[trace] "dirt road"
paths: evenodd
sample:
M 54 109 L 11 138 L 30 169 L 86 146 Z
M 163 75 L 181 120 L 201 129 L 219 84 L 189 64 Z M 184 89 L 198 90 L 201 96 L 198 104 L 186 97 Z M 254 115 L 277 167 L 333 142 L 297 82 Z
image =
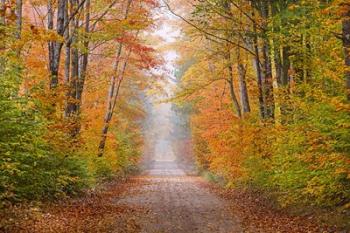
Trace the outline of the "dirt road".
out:
M 140 232 L 151 233 L 227 233 L 242 232 L 238 223 L 227 208 L 228 204 L 217 196 L 213 194 L 202 185 L 203 181 L 201 178 L 193 176 L 187 176 L 185 172 L 178 167 L 175 161 L 155 161 L 146 172 L 141 176 L 135 177 L 130 181 L 138 184 L 129 189 L 118 198 L 117 205 L 126 205 L 135 209 L 142 209 L 143 211 L 136 213 L 135 220 L 135 228 Z
M 142 174 L 126 179 L 114 179 L 86 192 L 78 197 L 54 202 L 43 203 L 39 206 L 27 206 L 14 208 L 0 218 L 0 232 L 11 233 L 237 233 L 241 232 L 250 233 L 325 233 L 342 232 L 331 226 L 323 226 L 312 216 L 291 216 L 287 213 L 277 210 L 259 193 L 246 190 L 227 190 L 207 182 L 202 178 L 195 175 L 194 156 L 192 152 L 191 133 L 186 116 L 179 114 L 175 107 L 169 103 L 147 104 L 147 117 L 144 123 L 144 147 L 141 165 Z M 2 219 L 6 220 L 5 228 L 1 228 Z
M 114 180 L 86 193 L 80 197 L 56 203 L 48 203 L 39 208 L 29 208 L 24 213 L 23 208 L 8 216 L 12 219 L 21 219 L 20 223 L 15 221 L 5 232 L 26 233 L 237 233 L 241 232 L 250 233 L 305 233 L 342 232 L 333 227 L 322 226 L 311 216 L 291 216 L 286 213 L 275 210 L 260 194 L 246 190 L 226 190 L 208 183 L 200 177 L 194 175 L 194 165 L 188 128 L 178 123 L 182 122 L 176 115 L 170 104 L 166 103 L 150 107 L 145 129 L 145 149 L 141 168 L 143 172 L 139 175 L 130 178 L 126 181 Z
M 129 231 L 134 230 L 135 232 L 150 233 L 229 233 L 243 232 L 235 218 L 228 209 L 229 205 L 222 199 L 205 188 L 205 181 L 201 178 L 193 175 L 194 166 L 193 159 L 189 150 L 184 149 L 186 144 L 184 141 L 187 140 L 189 135 L 188 128 L 183 128 L 180 124 L 182 121 L 176 113 L 170 103 L 150 105 L 146 125 L 146 148 L 143 160 L 143 174 L 130 179 L 129 185 L 122 194 L 117 198 L 116 203 L 119 206 L 126 206 L 135 210 L 133 221 L 128 220 L 129 227 Z M 125 224 L 121 224 L 120 229 L 125 228 Z

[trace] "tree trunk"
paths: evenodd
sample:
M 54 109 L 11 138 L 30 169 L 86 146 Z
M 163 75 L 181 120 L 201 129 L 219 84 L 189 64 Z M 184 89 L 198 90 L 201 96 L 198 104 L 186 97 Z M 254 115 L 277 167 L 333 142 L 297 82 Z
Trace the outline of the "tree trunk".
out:
M 250 105 L 248 92 L 246 78 L 246 71 L 247 73 L 245 66 L 243 65 L 240 53 L 240 49 L 238 47 L 237 50 L 237 67 L 239 78 L 239 85 L 240 93 L 242 108 L 243 113 L 247 113 L 251 111 Z
M 72 22 L 70 25 L 70 32 L 71 34 L 67 42 L 66 42 L 69 47 L 70 51 L 70 72 L 69 69 L 65 71 L 70 73 L 67 95 L 68 96 L 66 109 L 65 114 L 67 117 L 71 117 L 75 115 L 76 109 L 76 93 L 78 77 L 79 67 L 79 54 L 78 50 L 75 46 L 74 48 L 77 38 L 77 32 L 79 24 L 79 20 L 78 20 L 77 16 L 73 16 L 75 8 L 78 6 L 78 1 L 74 0 L 71 0 L 70 12 L 70 16 L 68 18 L 69 21 L 69 18 L 73 17 Z M 68 26 L 66 30 L 69 30 Z
M 116 62 L 114 67 L 115 73 L 117 75 L 113 75 L 111 81 L 111 85 L 109 90 L 107 104 L 107 108 L 104 120 L 104 124 L 102 130 L 102 134 L 98 150 L 98 157 L 102 157 L 104 153 L 107 137 L 108 132 L 115 108 L 119 94 L 120 89 L 122 81 L 123 81 L 127 65 L 127 57 L 124 63 L 123 68 L 119 75 L 117 76 L 119 64 L 121 62 L 117 61 Z M 122 44 L 120 44 L 119 47 L 117 54 L 119 58 L 120 58 L 122 50 Z
M 0 0 L 0 26 L 6 26 L 6 22 L 5 15 L 6 8 L 5 6 L 6 4 L 6 0 Z M 4 71 L 5 67 L 5 60 L 1 55 L 0 58 L 0 73 L 1 75 Z M 4 41 L 1 41 L 0 50 L 3 50 L 5 48 L 6 44 L 4 44 Z M 5 32 L 3 32 L 0 34 L 3 38 L 5 33 Z
M 21 38 L 22 26 L 22 12 L 23 4 L 22 0 L 16 0 L 16 39 L 20 39 Z
M 258 37 L 257 26 L 255 22 L 253 22 L 253 44 L 255 56 L 254 59 L 257 77 L 258 90 L 258 94 L 259 106 L 261 120 L 266 118 L 266 109 L 264 97 L 264 88 L 261 64 L 259 47 L 258 46 Z M 255 14 L 253 1 L 251 1 L 252 11 L 252 17 L 255 18 Z
M 306 34 L 302 34 L 301 37 L 302 45 L 302 59 L 303 63 L 302 68 L 302 72 L 301 79 L 302 77 L 302 82 L 307 83 L 308 81 L 309 74 L 308 65 L 308 45 L 307 36 Z
M 71 71 L 69 90 L 69 97 L 67 109 L 68 116 L 75 116 L 77 111 L 77 102 L 76 95 L 77 97 L 77 92 L 79 69 L 79 54 L 78 49 L 73 47 L 71 50 Z
M 1 0 L 0 3 L 0 25 L 5 25 L 6 23 L 5 14 L 6 8 L 5 4 L 6 6 L 6 0 Z
M 274 118 L 275 105 L 274 101 L 273 86 L 273 82 L 272 71 L 271 62 L 269 54 L 269 47 L 268 45 L 265 41 L 263 47 L 264 68 L 264 90 L 266 105 L 266 117 L 269 118 Z
M 257 37 L 256 40 L 254 43 L 254 48 L 256 55 L 254 58 L 256 71 L 257 75 L 258 92 L 258 96 L 259 104 L 260 115 L 262 119 L 265 119 L 267 115 L 266 110 L 264 95 L 264 87 L 262 70 L 261 66 L 261 62 L 260 58 L 259 49 L 257 45 Z
M 282 68 L 281 75 L 281 82 L 280 84 L 285 87 L 289 86 L 290 80 L 289 74 L 290 66 L 289 51 L 289 47 L 283 47 L 281 53 L 282 58 L 281 59 L 282 65 L 281 63 Z
M 274 58 L 275 67 L 276 79 L 278 87 L 284 86 L 282 85 L 283 73 L 283 64 L 282 57 L 283 57 L 282 53 L 283 49 L 282 47 L 277 47 L 279 48 L 275 48 L 274 56 L 273 60 Z
M 276 70 L 280 72 L 277 77 L 279 92 L 278 101 L 280 105 L 280 111 L 281 117 L 280 122 L 281 124 L 285 124 L 289 122 L 291 117 L 287 115 L 289 114 L 290 110 L 290 92 L 291 94 L 290 85 L 291 78 L 289 72 L 289 71 L 291 67 L 289 56 L 289 48 L 287 47 L 280 47 L 278 51 L 278 56 L 276 56 Z
M 59 82 L 58 77 L 59 68 L 61 55 L 61 51 L 63 44 L 62 42 L 58 41 L 52 41 L 50 42 L 49 43 L 49 59 L 50 81 L 50 88 L 53 89 L 57 87 Z M 56 31 L 59 36 L 64 36 L 65 26 L 65 12 L 67 5 L 67 0 L 58 0 L 57 18 Z M 53 30 L 53 20 L 54 16 L 53 11 L 53 7 L 52 0 L 48 0 L 48 28 L 49 30 Z
M 231 99 L 232 101 L 233 107 L 236 112 L 238 117 L 241 118 L 242 118 L 242 114 L 240 105 L 236 96 L 235 91 L 233 80 L 232 79 L 227 81 L 229 85 Z M 231 69 L 230 67 L 229 69 Z
M 347 98 L 350 102 L 350 3 L 344 3 L 342 11 L 344 12 L 343 17 L 344 18 L 342 22 L 343 42 L 344 51 L 345 57 L 345 67 L 346 69 L 345 74 L 346 92 Z
M 53 4 L 52 0 L 48 0 L 47 5 L 47 24 L 48 30 L 52 31 L 54 26 L 53 20 L 54 16 L 54 13 Z M 49 66 L 50 74 L 50 88 L 51 86 L 52 72 L 51 61 L 53 61 L 54 51 L 54 43 L 53 41 L 49 41 L 48 44 L 49 63 L 48 66 Z
M 80 111 L 80 107 L 82 102 L 82 96 L 84 88 L 87 71 L 89 54 L 89 42 L 90 22 L 90 0 L 87 0 L 85 4 L 85 31 L 84 46 L 85 50 L 82 56 L 82 60 L 81 67 L 79 71 L 79 79 L 77 91 L 78 111 Z
M 68 87 L 70 78 L 70 71 L 71 53 L 71 44 L 69 40 L 70 36 L 70 32 L 69 28 L 70 24 L 69 25 L 69 20 L 68 5 L 65 10 L 65 25 L 68 25 L 65 31 L 65 35 L 64 33 L 65 39 L 65 58 L 64 79 L 64 83 L 66 87 Z
M 235 92 L 234 82 L 234 78 L 233 69 L 231 62 L 231 56 L 230 51 L 228 51 L 226 56 L 226 60 L 228 64 L 227 67 L 229 76 L 227 80 L 228 84 L 229 84 L 230 94 L 232 102 L 233 108 L 237 114 L 238 118 L 242 118 L 242 112 L 240 104 L 239 104 L 237 96 Z
M 84 8 L 85 14 L 85 33 L 84 44 L 85 50 L 82 55 L 77 48 L 72 48 L 72 63 L 70 83 L 68 94 L 69 99 L 66 110 L 66 116 L 71 117 L 73 127 L 70 134 L 74 137 L 79 134 L 81 128 L 80 119 L 80 115 L 82 100 L 82 95 L 84 87 L 87 69 L 88 65 L 89 43 L 88 37 L 90 18 L 90 0 L 86 0 Z M 74 20 L 74 33 L 77 33 L 77 29 L 79 26 L 79 21 L 77 17 Z M 77 40 L 76 35 L 74 35 L 72 39 L 73 42 Z M 79 2 L 76 2 L 76 5 L 79 5 Z
M 128 55 L 125 59 L 124 64 L 121 71 L 119 72 L 119 68 L 120 60 L 123 48 L 123 44 L 119 42 L 119 46 L 117 48 L 115 61 L 113 67 L 113 75 L 112 75 L 108 94 L 107 101 L 107 107 L 104 119 L 104 125 L 103 125 L 101 138 L 98 149 L 98 157 L 102 157 L 104 153 L 106 142 L 111 120 L 112 120 L 113 114 L 117 101 L 119 94 L 120 87 L 123 80 L 127 65 Z M 124 19 L 127 19 L 128 17 L 130 7 L 133 0 L 128 0 L 125 12 Z M 131 51 L 127 52 L 130 54 Z
M 67 27 L 65 31 L 65 58 L 64 77 L 64 83 L 66 90 L 66 94 L 65 107 L 64 116 L 67 117 L 68 117 L 67 106 L 68 108 L 69 95 L 70 97 L 69 91 L 70 79 L 71 59 L 71 51 L 70 32 L 70 25 L 69 20 L 68 5 L 65 10 L 65 25 L 67 25 Z
M 264 95 L 263 77 L 262 73 L 261 64 L 258 46 L 256 45 L 254 45 L 254 49 L 257 55 L 254 58 L 257 76 L 258 91 L 259 95 L 258 94 L 259 105 L 260 115 L 262 119 L 265 119 L 266 117 L 266 108 L 265 104 Z
M 266 35 L 266 32 L 264 32 L 263 45 L 263 50 L 262 48 L 264 63 L 264 70 L 263 68 L 264 76 L 264 94 L 265 98 L 266 114 L 266 118 L 274 118 L 275 107 L 273 90 L 273 86 L 272 67 L 270 55 L 270 48 L 268 39 Z M 262 5 L 261 14 L 266 22 L 269 16 L 269 9 L 268 2 L 264 1 L 263 0 Z M 267 28 L 267 23 L 265 22 L 263 27 L 265 31 Z
M 250 105 L 248 92 L 246 80 L 246 69 L 243 64 L 238 64 L 239 80 L 240 95 L 241 97 L 242 109 L 244 113 L 247 113 L 251 111 Z

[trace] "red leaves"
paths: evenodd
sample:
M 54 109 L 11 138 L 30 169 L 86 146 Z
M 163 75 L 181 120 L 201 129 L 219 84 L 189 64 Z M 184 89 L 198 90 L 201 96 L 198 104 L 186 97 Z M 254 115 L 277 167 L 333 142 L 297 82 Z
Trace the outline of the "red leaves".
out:
M 117 39 L 118 42 L 123 44 L 130 53 L 130 59 L 133 61 L 130 63 L 140 69 L 150 69 L 160 65 L 160 61 L 159 60 L 155 55 L 155 49 L 149 46 L 142 43 L 137 37 L 138 36 L 130 33 L 126 33 L 128 34 L 123 35 L 123 37 Z

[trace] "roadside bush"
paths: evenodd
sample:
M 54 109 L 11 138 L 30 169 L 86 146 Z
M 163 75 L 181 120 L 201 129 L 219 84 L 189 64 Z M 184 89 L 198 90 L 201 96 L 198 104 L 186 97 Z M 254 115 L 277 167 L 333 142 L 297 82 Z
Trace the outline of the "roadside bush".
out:
M 84 159 L 74 157 L 73 155 L 55 151 L 48 141 L 44 137 L 46 130 L 46 120 L 37 110 L 36 103 L 31 98 L 19 95 L 22 70 L 18 62 L 10 54 L 1 58 L 3 71 L 1 74 L 0 91 L 0 197 L 1 207 L 11 202 L 16 202 L 24 200 L 35 200 L 56 198 L 66 195 L 74 195 L 89 184 L 89 176 Z

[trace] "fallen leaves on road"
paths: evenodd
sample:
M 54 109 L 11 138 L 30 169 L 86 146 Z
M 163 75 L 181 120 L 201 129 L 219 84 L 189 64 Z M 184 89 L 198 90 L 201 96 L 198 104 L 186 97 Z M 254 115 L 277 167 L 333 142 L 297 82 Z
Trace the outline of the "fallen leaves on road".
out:
M 261 233 L 259 232 L 268 233 L 333 233 L 337 232 L 346 233 L 346 230 L 341 230 L 334 226 L 328 226 L 325 224 L 320 223 L 316 216 L 311 215 L 303 216 L 293 216 L 285 211 L 276 209 L 271 206 L 271 201 L 268 200 L 260 193 L 247 190 L 224 189 L 214 184 L 209 184 L 203 181 L 202 185 L 210 189 L 211 191 L 216 193 L 226 200 L 231 204 L 231 208 L 234 214 L 241 221 L 242 227 L 246 233 Z
M 136 190 L 144 190 L 140 187 L 152 185 L 149 178 L 137 179 L 134 178 L 126 182 L 118 182 L 114 181 L 102 186 L 97 190 L 88 192 L 82 197 L 52 204 L 42 204 L 40 208 L 36 207 L 21 207 L 12 208 L 11 212 L 4 213 L 0 213 L 0 232 L 17 233 L 69 233 L 73 232 L 96 233 L 102 232 L 133 233 L 142 232 L 140 223 L 143 217 L 149 215 L 149 210 L 142 207 L 139 204 L 131 205 L 117 201 L 121 196 L 133 196 L 144 195 Z M 231 209 L 233 214 L 246 233 L 324 233 L 347 232 L 341 231 L 335 227 L 331 227 L 319 224 L 313 216 L 291 216 L 284 212 L 273 209 L 266 200 L 257 193 L 239 190 L 225 190 L 200 178 L 196 178 L 195 181 L 201 188 L 205 188 L 224 199 Z M 193 193 L 193 197 L 196 197 L 196 193 Z
M 83 233 L 114 232 L 117 228 L 119 232 L 140 232 L 132 216 L 136 210 L 128 206 L 116 205 L 113 200 L 121 194 L 125 189 L 130 188 L 130 185 L 136 185 L 136 183 L 122 182 L 112 182 L 103 186 L 97 191 L 92 191 L 88 193 L 83 197 L 53 204 L 45 204 L 40 208 L 26 208 L 20 207 L 12 209 L 11 213 L 4 213 L 0 217 L 4 217 L 0 227 L 0 231 L 22 233 L 58 233 L 85 232 Z M 11 217 L 17 221 L 11 223 Z

